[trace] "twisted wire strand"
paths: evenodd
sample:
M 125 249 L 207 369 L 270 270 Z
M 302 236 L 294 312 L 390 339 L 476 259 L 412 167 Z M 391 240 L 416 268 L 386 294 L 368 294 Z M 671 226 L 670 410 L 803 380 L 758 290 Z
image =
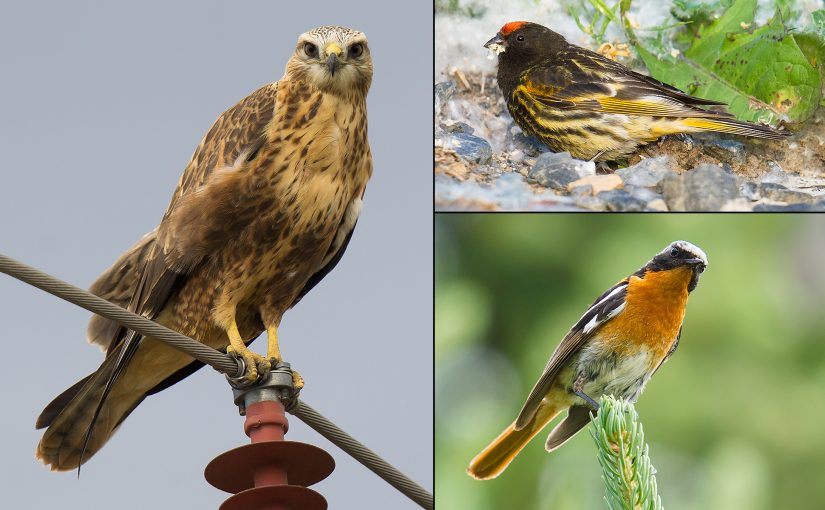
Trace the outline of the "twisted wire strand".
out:
M 50 275 L 0 253 L 0 271 L 14 278 L 106 318 L 117 322 L 143 335 L 157 339 L 214 368 L 218 371 L 231 376 L 239 376 L 239 366 L 235 359 L 208 346 L 134 313 Z M 430 510 L 434 508 L 433 496 L 423 488 L 301 400 L 290 412 L 331 442 L 423 508 Z
M 297 405 L 292 413 L 331 442 L 336 445 L 399 491 L 423 508 L 430 510 L 434 508 L 433 496 L 423 488 L 337 426 L 304 402 L 299 400 Z

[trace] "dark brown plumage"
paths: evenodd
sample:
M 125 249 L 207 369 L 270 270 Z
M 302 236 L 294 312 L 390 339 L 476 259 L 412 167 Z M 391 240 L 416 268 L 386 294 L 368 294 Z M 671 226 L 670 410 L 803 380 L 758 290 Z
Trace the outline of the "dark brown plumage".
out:
M 537 137 L 555 152 L 568 152 L 578 159 L 608 161 L 628 154 L 641 144 L 651 142 L 667 134 L 713 131 L 780 140 L 789 134 L 770 127 L 737 120 L 723 109 L 723 103 L 693 97 L 669 85 L 634 71 L 599 54 L 568 43 L 562 36 L 538 24 L 526 22 L 512 22 L 504 25 L 495 37 L 484 45 L 498 54 L 498 84 L 503 93 L 510 113 L 522 130 Z
M 246 360 L 251 380 L 274 359 L 281 360 L 276 331 L 284 312 L 293 306 L 337 264 L 351 237 L 372 168 L 366 125 L 366 94 L 372 78 L 372 61 L 363 33 L 340 27 L 321 27 L 302 35 L 281 81 L 265 85 L 222 114 L 201 141 L 185 170 L 160 225 L 141 239 L 92 285 L 92 292 L 215 348 L 234 351 Z M 106 357 L 99 369 L 58 396 L 37 419 L 37 428 L 48 427 L 37 449 L 37 456 L 54 470 L 74 469 L 99 450 L 129 413 L 148 395 L 164 389 L 195 371 L 203 365 L 151 338 L 145 338 L 97 316 L 90 321 L 88 339 L 106 350 Z M 244 347 L 262 332 L 268 331 L 269 349 L 265 358 Z

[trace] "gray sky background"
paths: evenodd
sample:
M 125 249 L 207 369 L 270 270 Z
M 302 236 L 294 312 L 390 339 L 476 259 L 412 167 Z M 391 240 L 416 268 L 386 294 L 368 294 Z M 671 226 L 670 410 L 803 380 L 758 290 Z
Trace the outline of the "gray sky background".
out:
M 308 380 L 303 399 L 432 491 L 432 276 L 431 141 L 432 5 L 427 2 L 193 2 L 72 2 L 6 2 L 0 12 L 0 145 L 5 160 L 0 167 L 0 251 L 84 288 L 126 248 L 158 223 L 191 152 L 219 113 L 264 83 L 279 79 L 300 33 L 323 24 L 343 24 L 366 32 L 375 63 L 375 77 L 369 97 L 369 134 L 376 166 L 356 233 L 341 264 L 293 310 L 286 314 L 279 335 L 285 356 Z M 52 473 L 33 458 L 40 432 L 33 430 L 37 413 L 58 393 L 97 367 L 103 355 L 84 341 L 88 312 L 4 276 L 0 276 L 0 332 L 5 358 L 0 435 L 0 476 L 4 508 L 216 508 L 228 496 L 207 484 L 201 472 L 215 455 L 248 441 L 223 377 L 208 368 L 142 403 L 106 447 L 84 466 L 80 480 L 72 473 Z M 315 486 L 334 508 L 402 509 L 418 507 L 293 417 L 287 438 L 316 444 L 333 454 L 338 466 L 331 477 Z M 262 353 L 266 343 L 258 339 L 252 347 Z

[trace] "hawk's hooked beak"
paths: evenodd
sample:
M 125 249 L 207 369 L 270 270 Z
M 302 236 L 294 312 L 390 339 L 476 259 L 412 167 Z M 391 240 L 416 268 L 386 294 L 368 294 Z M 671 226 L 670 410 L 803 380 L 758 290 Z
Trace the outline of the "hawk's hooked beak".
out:
M 494 52 L 498 55 L 502 53 L 506 50 L 506 43 L 504 39 L 500 34 L 496 34 L 496 36 L 491 39 L 484 44 L 484 47 L 489 49 Z
M 333 77 L 340 66 L 340 57 L 343 52 L 342 48 L 336 42 L 331 42 L 325 47 L 325 52 L 328 56 L 326 63 L 329 71 Z

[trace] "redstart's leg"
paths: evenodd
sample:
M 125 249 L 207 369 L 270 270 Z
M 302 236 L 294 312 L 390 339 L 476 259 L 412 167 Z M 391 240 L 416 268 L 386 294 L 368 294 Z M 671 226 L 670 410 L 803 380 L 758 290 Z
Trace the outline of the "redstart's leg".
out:
M 573 385 L 573 392 L 578 396 L 587 402 L 597 413 L 600 407 L 598 403 L 583 391 L 584 375 L 580 374 L 575 381 Z

